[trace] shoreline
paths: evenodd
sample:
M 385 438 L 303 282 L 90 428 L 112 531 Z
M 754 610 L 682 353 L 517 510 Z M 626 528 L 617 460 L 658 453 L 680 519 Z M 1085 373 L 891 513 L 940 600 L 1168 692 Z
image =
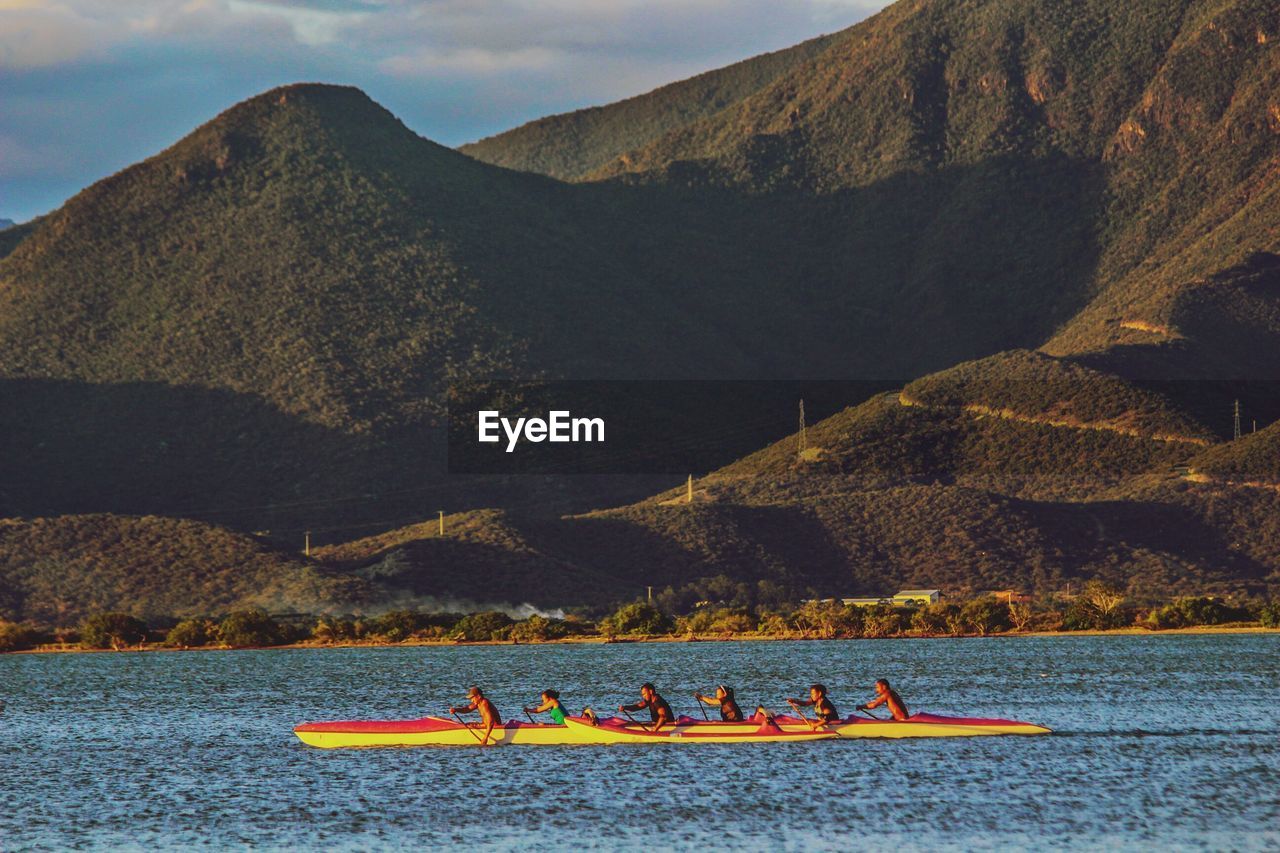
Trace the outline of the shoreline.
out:
M 177 648 L 155 643 L 116 649 L 89 649 L 70 644 L 48 644 L 36 648 L 4 653 L 17 655 L 80 654 L 108 654 L 122 652 L 209 652 L 271 649 L 284 650 L 305 650 L 387 648 L 579 645 L 615 645 L 661 643 L 784 642 L 807 642 L 841 640 L 918 640 L 1007 639 L 1071 637 L 1196 636 L 1212 635 L 1280 634 L 1280 628 L 1269 628 L 1258 625 L 1224 625 L 1153 630 L 1136 626 L 1113 629 L 1094 629 L 1074 631 L 1044 631 L 1008 632 L 984 635 L 972 634 L 942 635 L 910 635 L 872 638 L 860 637 L 827 637 L 745 634 L 724 636 L 642 636 L 615 638 L 596 636 L 569 637 L 540 641 L 514 643 L 502 640 L 466 641 L 443 639 L 412 639 L 400 642 L 378 641 L 353 641 L 330 643 L 305 642 L 269 646 L 237 647 L 212 645 Z

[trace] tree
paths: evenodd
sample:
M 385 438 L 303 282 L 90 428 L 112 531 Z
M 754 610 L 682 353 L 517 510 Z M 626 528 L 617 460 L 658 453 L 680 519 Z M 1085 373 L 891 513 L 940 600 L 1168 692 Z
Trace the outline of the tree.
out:
M 0 620 L 0 652 L 21 651 L 35 647 L 38 637 L 36 631 L 21 624 Z
M 792 616 L 793 623 L 803 632 L 815 634 L 822 638 L 831 638 L 839 636 L 860 636 L 864 629 L 865 619 L 862 609 L 854 606 L 847 606 L 837 601 L 807 601 Z
M 902 614 L 892 606 L 885 604 L 878 604 L 863 610 L 863 636 L 871 638 L 887 637 L 901 633 L 904 620 Z
M 1102 628 L 1118 627 L 1121 615 L 1120 608 L 1125 599 L 1124 593 L 1117 588 L 1100 580 L 1090 580 L 1085 586 L 1080 598 L 1087 611 L 1094 616 L 1095 627 Z
M 1280 627 L 1280 599 L 1275 599 L 1262 606 L 1259 613 L 1259 621 L 1263 627 L 1272 628 Z
M 601 628 L 604 633 L 611 635 L 656 635 L 670 633 L 674 627 L 672 619 L 648 602 L 636 602 L 621 607 L 601 622 Z
M 934 636 L 949 633 L 960 633 L 953 630 L 953 625 L 960 624 L 960 607 L 954 603 L 946 602 L 936 602 L 916 609 L 911 618 L 911 628 L 926 636 Z
M 466 615 L 456 623 L 451 634 L 461 640 L 476 642 L 507 639 L 514 620 L 502 611 L 483 611 Z
M 166 636 L 165 644 L 172 647 L 185 648 L 205 646 L 211 643 L 217 635 L 217 625 L 207 618 L 199 617 L 183 620 L 170 629 Z
M 80 643 L 84 648 L 95 649 L 117 649 L 140 643 L 145 639 L 147 628 L 146 624 L 140 620 L 127 614 L 110 612 L 91 615 L 82 622 L 80 632 Z
M 981 636 L 985 636 L 991 633 L 1007 629 L 1009 625 L 1009 610 L 1008 605 L 993 598 L 979 598 L 968 601 L 962 608 L 962 617 L 970 629 Z
M 568 630 L 563 621 L 550 619 L 541 615 L 534 614 L 522 621 L 518 622 L 510 628 L 510 638 L 522 642 L 543 642 L 567 636 Z
M 232 647 L 252 647 L 276 645 L 283 641 L 283 633 L 279 624 L 261 609 L 231 612 L 218 626 L 217 633 L 221 642 Z
M 1010 602 L 1008 606 L 1009 616 L 1009 620 L 1014 630 L 1018 632 L 1022 632 L 1026 630 L 1031 621 L 1034 614 L 1032 607 L 1029 603 L 1021 602 Z

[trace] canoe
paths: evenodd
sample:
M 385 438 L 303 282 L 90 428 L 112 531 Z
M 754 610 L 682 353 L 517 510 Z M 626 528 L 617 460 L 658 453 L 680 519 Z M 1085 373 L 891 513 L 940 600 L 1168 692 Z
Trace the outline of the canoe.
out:
M 455 720 L 439 717 L 429 716 L 414 720 L 363 720 L 302 723 L 294 728 L 294 734 L 306 745 L 323 748 L 398 747 L 433 745 L 438 746 L 478 746 L 485 730 L 479 722 L 464 725 Z M 569 739 L 567 726 L 534 723 L 513 720 L 495 728 L 490 736 L 489 744 L 560 744 L 579 742 Z
M 616 717 L 603 718 L 594 727 L 581 718 L 568 717 L 564 726 L 513 720 L 493 729 L 490 744 L 543 745 L 690 742 L 750 743 L 755 742 L 789 742 L 843 738 L 966 737 L 1011 734 L 1046 734 L 1050 729 L 1031 723 L 1003 719 L 951 717 L 918 713 L 905 721 L 851 717 L 814 731 L 799 717 L 778 716 L 773 726 L 750 720 L 740 723 L 701 720 L 683 715 L 674 726 L 654 733 L 646 725 Z M 447 718 L 430 716 L 419 719 L 382 721 L 366 720 L 304 723 L 295 727 L 294 733 L 306 745 L 323 748 L 397 747 L 418 746 L 477 746 L 484 728 L 477 722 L 466 725 Z

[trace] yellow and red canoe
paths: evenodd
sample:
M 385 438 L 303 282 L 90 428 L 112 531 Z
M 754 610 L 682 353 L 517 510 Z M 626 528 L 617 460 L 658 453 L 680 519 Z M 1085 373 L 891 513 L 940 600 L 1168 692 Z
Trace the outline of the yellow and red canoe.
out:
M 1048 728 L 1031 723 L 993 718 L 965 718 L 918 714 L 904 721 L 851 717 L 834 724 L 813 729 L 808 722 L 795 717 L 780 716 L 772 724 L 751 720 L 737 724 L 680 717 L 675 725 L 652 733 L 649 725 L 614 717 L 606 718 L 593 725 L 582 718 L 567 718 L 565 726 L 512 721 L 494 729 L 489 742 L 496 745 L 518 744 L 547 745 L 634 743 L 727 743 L 794 742 L 842 738 L 965 737 L 1016 734 L 1026 735 L 1050 733 Z M 376 721 L 370 720 L 305 723 L 294 728 L 296 736 L 307 745 L 324 748 L 435 746 L 478 746 L 484 730 L 480 723 L 463 724 L 446 718 L 430 716 L 415 720 Z

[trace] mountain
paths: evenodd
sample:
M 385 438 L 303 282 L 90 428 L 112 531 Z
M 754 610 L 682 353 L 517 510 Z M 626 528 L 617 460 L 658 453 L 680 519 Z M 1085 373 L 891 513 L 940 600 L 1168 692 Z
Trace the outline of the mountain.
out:
M 622 102 L 543 120 L 454 151 L 419 137 L 355 88 L 314 84 L 282 87 L 232 107 L 167 150 L 86 189 L 57 211 L 0 235 L 0 515 L 93 517 L 182 516 L 295 546 L 312 530 L 330 573 L 395 594 L 596 606 L 653 585 L 677 587 L 723 575 L 761 595 L 873 591 L 897 584 L 1054 589 L 1071 579 L 1103 576 L 1148 599 L 1174 591 L 1267 592 L 1280 562 L 1267 442 L 1280 411 L 1280 183 L 1276 0 L 983 0 L 902 0 L 857 26 Z M 708 454 L 691 507 L 650 480 L 447 476 L 440 430 L 451 384 L 497 377 L 911 379 L 898 392 L 862 400 L 807 431 L 808 450 L 797 459 L 797 436 L 762 435 L 756 454 Z M 440 542 L 421 521 L 439 507 L 455 512 L 457 538 Z M 1257 437 L 1228 442 L 1235 400 L 1262 428 Z
M 328 609 L 333 602 L 359 602 L 369 596 L 367 583 L 332 573 L 303 558 L 276 549 L 252 537 L 192 521 L 160 518 L 83 515 L 53 518 L 0 520 L 0 619 L 31 621 L 52 626 L 70 626 L 93 612 L 127 610 L 143 618 L 164 619 L 181 616 L 218 614 L 234 608 L 265 607 L 277 612 L 316 612 Z
M 8 229 L 14 227 L 17 223 L 12 220 L 4 218 L 0 218 L 0 232 Z
M 765 54 L 684 80 L 614 104 L 542 118 L 495 136 L 462 146 L 459 150 L 476 159 L 515 170 L 535 172 L 566 180 L 583 178 L 616 158 L 676 130 L 713 115 L 770 85 L 774 80 L 827 49 L 836 38 L 825 35 L 781 51 Z

